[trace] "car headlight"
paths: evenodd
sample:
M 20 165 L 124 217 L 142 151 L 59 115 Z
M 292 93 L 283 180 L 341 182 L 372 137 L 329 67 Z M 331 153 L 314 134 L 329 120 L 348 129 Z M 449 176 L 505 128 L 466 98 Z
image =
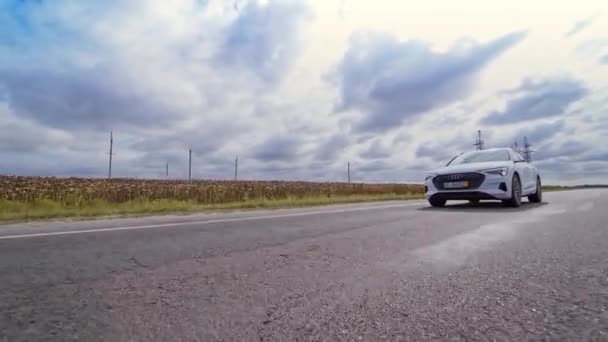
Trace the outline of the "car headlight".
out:
M 486 173 L 486 174 L 499 175 L 503 176 L 503 177 L 507 175 L 509 170 L 508 169 L 507 167 L 503 167 L 501 168 L 496 168 L 480 170 L 479 172 Z
M 432 178 L 436 176 L 436 174 L 426 174 L 425 178 L 425 182 Z

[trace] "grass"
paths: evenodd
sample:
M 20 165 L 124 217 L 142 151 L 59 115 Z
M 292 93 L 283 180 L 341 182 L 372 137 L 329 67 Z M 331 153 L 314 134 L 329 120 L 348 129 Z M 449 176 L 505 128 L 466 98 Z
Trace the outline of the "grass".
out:
M 578 190 L 582 189 L 603 188 L 608 188 L 608 185 L 604 184 L 587 184 L 585 185 L 566 186 L 554 185 L 543 185 L 543 191 L 549 192 L 556 191 Z
M 416 192 L 403 195 L 393 194 L 337 196 L 330 197 L 322 196 L 273 200 L 251 200 L 219 204 L 202 204 L 188 201 L 168 200 L 146 201 L 131 201 L 120 203 L 112 203 L 100 200 L 87 202 L 80 205 L 68 205 L 50 200 L 43 200 L 31 202 L 0 200 L 0 223 L 19 222 L 44 219 L 67 218 L 85 219 L 98 217 L 164 214 L 172 214 L 238 210 L 272 209 L 318 206 L 336 204 L 399 200 L 422 199 L 424 195 Z M 560 191 L 594 187 L 607 187 L 605 186 L 575 186 L 569 187 L 548 185 L 543 187 L 543 191 Z
M 422 194 L 413 193 L 404 195 L 393 194 L 373 195 L 358 195 L 348 196 L 291 198 L 275 200 L 256 200 L 219 204 L 199 204 L 194 202 L 170 200 L 146 201 L 132 201 L 121 203 L 111 203 L 99 200 L 85 203 L 78 206 L 71 206 L 48 200 L 44 200 L 33 202 L 28 202 L 0 200 L 0 222 L 16 222 L 34 220 L 58 218 L 91 218 L 103 216 L 148 215 L 154 214 L 187 213 L 234 210 L 261 209 L 272 209 L 317 206 L 344 203 L 353 203 L 381 201 L 419 199 L 424 198 Z

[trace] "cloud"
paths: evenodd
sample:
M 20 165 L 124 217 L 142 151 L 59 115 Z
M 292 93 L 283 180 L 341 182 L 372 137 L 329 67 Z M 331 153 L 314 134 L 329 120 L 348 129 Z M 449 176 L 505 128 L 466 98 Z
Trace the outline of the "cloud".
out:
M 186 0 L 167 5 L 165 1 L 120 1 L 103 4 L 84 2 L 50 4 L 42 1 L 11 1 L 11 19 L 0 31 L 8 37 L 20 37 L 13 43 L 0 44 L 0 90 L 19 114 L 33 118 L 46 125 L 68 129 L 151 128 L 160 127 L 169 128 L 202 113 L 230 109 L 231 101 L 245 101 L 246 96 L 260 96 L 260 89 L 248 75 L 249 71 L 267 80 L 278 81 L 296 59 L 300 44 L 300 28 L 309 10 L 301 1 L 247 1 L 237 13 L 223 1 L 209 2 Z M 215 57 L 227 68 L 220 68 L 210 61 Z
M 17 115 L 30 118 L 46 126 L 64 129 L 72 132 L 80 130 L 107 130 L 114 128 L 137 130 L 158 127 L 169 128 L 189 115 L 183 104 L 188 102 L 174 95 L 181 93 L 184 98 L 192 94 L 192 89 L 184 86 L 180 77 L 188 63 L 176 49 L 175 25 L 168 24 L 161 15 L 154 14 L 151 9 L 160 3 L 134 1 L 101 3 L 83 2 L 10 1 L 19 13 L 20 20 L 9 22 L 0 31 L 15 37 L 14 43 L 0 44 L 0 88 L 9 105 Z M 166 7 L 164 15 L 170 16 L 172 10 L 188 9 L 197 14 L 185 1 L 175 8 Z M 194 23 L 185 22 L 181 25 L 190 25 Z
M 545 184 L 591 184 L 595 183 L 600 184 L 605 184 L 605 179 L 608 174 L 608 162 L 604 161 L 600 161 L 580 162 L 574 163 L 567 158 L 557 158 L 553 159 L 533 161 L 533 164 L 537 166 L 543 179 Z
M 350 46 L 330 78 L 336 79 L 341 92 L 337 111 L 358 110 L 364 113 L 364 117 L 356 124 L 355 129 L 360 132 L 372 131 L 381 132 L 400 126 L 403 121 L 464 98 L 472 92 L 476 75 L 483 67 L 526 37 L 526 32 L 514 32 L 483 44 L 472 42 L 459 42 L 444 52 L 434 52 L 429 44 L 418 41 L 399 41 L 389 34 L 375 33 L 360 33 L 353 36 L 350 41 Z
M 79 160 L 69 159 L 64 158 L 62 154 L 58 153 L 48 153 L 43 156 L 39 154 L 26 154 L 18 152 L 13 152 L 9 153 L 2 153 L 3 160 L 9 159 L 9 162 L 3 164 L 2 175 L 42 176 L 69 177 L 107 177 L 107 159 L 102 163 L 97 163 L 85 158 L 79 158 Z
M 578 161 L 584 161 L 586 162 L 591 161 L 595 161 L 608 162 L 608 152 L 602 149 L 592 150 L 588 148 L 584 150 L 579 151 L 582 152 L 588 151 L 587 152 L 575 157 L 574 159 Z
M 277 1 L 273 0 L 266 3 L 255 1 L 249 1 L 239 12 L 239 16 L 230 26 L 216 57 L 217 63 L 230 67 L 238 67 L 251 71 L 265 81 L 272 83 L 278 81 L 295 59 L 300 46 L 299 40 L 301 27 L 310 14 L 309 10 L 302 1 L 295 0 L 285 1 Z
M 104 164 L 107 136 L 111 129 L 124 141 L 114 147 L 124 160 L 115 160 L 118 175 L 158 176 L 157 164 L 162 166 L 167 161 L 181 160 L 190 146 L 197 158 L 212 162 L 218 153 L 227 155 L 246 154 L 245 147 L 256 146 L 273 132 L 268 123 L 284 117 L 278 106 L 270 107 L 263 121 L 256 118 L 254 111 L 257 103 L 282 103 L 268 90 L 260 89 L 258 77 L 279 81 L 295 60 L 301 46 L 300 31 L 307 8 L 302 2 L 246 1 L 238 13 L 224 1 L 187 0 L 171 3 L 154 0 L 103 3 L 77 2 L 13 1 L 15 8 L 7 15 L 6 2 L 0 2 L 0 101 L 0 109 L 6 106 L 16 121 L 27 121 L 20 130 L 3 122 L 0 126 L 0 151 L 17 150 L 32 154 L 43 153 L 45 144 L 62 143 L 63 158 L 78 159 L 85 150 Z M 223 55 L 226 68 L 218 68 L 213 58 Z M 21 164 L 11 162 L 3 165 L 8 169 L 22 170 Z M 292 104 L 280 106 L 281 111 L 293 110 Z M 310 109 L 299 105 L 301 112 Z M 99 147 L 95 140 L 105 143 Z M 49 168 L 50 175 L 57 170 Z
M 582 54 L 587 55 L 595 55 L 604 51 L 608 46 L 608 37 L 597 37 L 595 38 L 589 39 L 582 42 L 576 47 L 575 51 Z
M 570 105 L 583 98 L 588 92 L 582 83 L 577 80 L 569 78 L 558 78 L 539 81 L 526 80 L 516 89 L 503 92 L 505 94 L 518 94 L 510 100 L 509 100 L 504 111 L 496 111 L 492 112 L 483 119 L 481 123 L 493 125 L 500 125 L 525 122 L 527 120 L 532 120 L 560 116 L 565 114 Z
M 50 131 L 36 125 L 12 123 L 0 123 L 0 148 L 0 152 L 9 152 L 26 153 L 47 151 L 55 145 L 67 142 L 69 138 L 59 132 Z
M 604 162 L 591 162 L 583 164 L 577 164 L 575 165 L 566 160 L 549 160 L 535 163 L 539 169 L 541 176 L 545 179 L 544 184 L 557 184 L 563 185 L 564 183 L 577 184 L 605 184 L 604 180 L 608 172 L 608 163 Z M 546 179 L 552 180 L 548 183 Z
M 607 110 L 603 110 L 600 114 L 605 116 L 606 119 L 601 119 L 594 121 L 593 122 L 593 128 L 598 130 L 599 131 L 608 131 L 608 115 L 605 113 L 608 113 L 608 108 Z
M 355 165 L 351 165 L 351 173 L 353 174 L 357 172 L 369 173 L 380 172 L 385 172 L 393 168 L 389 162 L 382 160 L 373 160 Z
M 254 148 L 252 156 L 259 161 L 271 162 L 282 161 L 294 161 L 300 156 L 302 145 L 302 140 L 293 137 L 273 136 L 268 139 Z
M 583 173 L 595 175 L 608 175 L 608 164 L 605 159 L 603 160 L 604 161 L 587 163 L 582 169 Z
M 533 164 L 539 168 L 542 177 L 549 180 L 553 183 L 566 181 L 580 184 L 597 182 L 607 171 L 597 168 L 598 163 L 606 163 L 608 160 L 608 153 L 604 151 L 603 146 L 584 141 L 568 138 L 559 141 L 555 136 L 538 141 L 530 140 L 533 152 L 532 156 Z M 547 128 L 553 125 L 561 127 L 561 122 L 556 122 L 552 124 L 540 125 Z
M 558 158 L 566 158 L 571 160 L 576 158 L 591 150 L 593 146 L 589 144 L 574 140 L 568 140 L 561 143 L 561 144 L 554 142 L 547 143 L 543 145 L 537 146 L 536 151 L 533 155 L 533 159 L 538 160 L 544 160 Z
M 377 138 L 373 141 L 368 147 L 359 154 L 361 158 L 368 159 L 381 159 L 389 157 L 392 155 L 393 151 L 391 147 L 383 142 L 382 139 Z
M 340 18 L 344 18 L 348 13 L 349 12 L 347 2 L 347 0 L 340 0 L 338 7 L 337 13 Z
M 433 168 L 439 165 L 444 165 L 454 157 L 460 153 L 471 150 L 475 147 L 473 145 L 474 139 L 473 134 L 469 136 L 460 132 L 456 132 L 456 134 L 450 136 L 446 136 L 419 144 L 415 151 L 415 155 L 418 162 L 425 159 L 429 159 L 433 162 L 429 165 Z M 484 138 L 487 144 L 489 135 L 484 133 Z
M 608 152 L 604 151 L 592 151 L 589 153 L 585 154 L 579 158 L 577 158 L 577 160 L 586 161 L 597 161 L 608 162 Z M 608 172 L 608 169 L 606 169 L 606 172 Z
M 429 158 L 435 162 L 447 162 L 456 155 L 462 152 L 468 151 L 473 149 L 474 138 L 473 135 L 469 136 L 460 132 L 459 132 L 446 139 L 436 139 L 419 144 L 415 152 L 417 158 Z M 488 141 L 488 134 L 484 134 L 484 140 Z
M 354 181 L 422 181 L 426 170 L 442 165 L 459 152 L 473 149 L 475 131 L 481 128 L 488 147 L 528 135 L 541 162 L 559 162 L 566 166 L 554 173 L 556 178 L 570 178 L 568 164 L 597 169 L 604 162 L 605 94 L 597 63 L 607 52 L 607 38 L 587 30 L 581 43 L 564 40 L 544 41 L 548 48 L 562 52 L 536 72 L 544 74 L 546 68 L 572 74 L 590 95 L 560 114 L 524 124 L 481 126 L 478 115 L 507 109 L 494 106 L 497 100 L 513 101 L 545 90 L 540 80 L 498 94 L 494 88 L 526 74 L 517 64 L 534 58 L 535 35 L 524 45 L 524 31 L 492 37 L 480 32 L 453 31 L 452 36 L 470 34 L 481 41 L 460 40 L 450 45 L 433 31 L 396 29 L 385 34 L 360 31 L 387 29 L 385 16 L 366 16 L 364 21 L 356 15 L 376 5 L 344 1 L 348 13 L 340 26 L 335 4 L 301 0 L 196 0 L 36 1 L 0 0 L 0 166 L 2 173 L 106 177 L 108 164 L 109 130 L 114 130 L 114 176 L 163 177 L 167 161 L 171 178 L 187 178 L 188 148 L 192 148 L 194 178 L 232 179 L 235 156 L 239 155 L 239 179 L 346 180 L 346 164 L 350 161 Z M 576 145 L 574 133 L 584 136 L 590 146 Z M 550 20 L 550 30 L 559 30 L 564 21 Z M 421 3 L 410 11 L 427 11 Z M 582 59 L 595 68 L 583 68 Z M 396 7 L 411 6 L 395 2 Z
M 579 21 L 574 24 L 570 30 L 565 33 L 565 37 L 571 37 L 583 31 L 591 25 L 597 17 L 597 14 L 596 16 L 592 16 L 585 19 Z
M 548 140 L 552 138 L 561 132 L 563 132 L 565 128 L 565 120 L 559 120 L 554 122 L 545 124 L 541 124 L 533 127 L 528 127 L 518 132 L 517 139 L 519 141 L 525 137 L 527 137 L 531 143 L 537 144 Z
M 596 37 L 584 41 L 576 47 L 575 51 L 579 56 L 584 58 L 587 60 L 592 60 L 597 62 L 602 65 L 608 65 L 608 37 Z
M 516 140 L 520 147 L 522 147 L 524 137 L 527 137 L 530 144 L 537 145 L 552 139 L 557 135 L 564 132 L 566 127 L 565 120 L 561 119 L 553 122 L 544 123 L 533 126 L 527 125 L 520 129 L 516 129 L 507 135 L 503 135 L 504 138 L 496 140 L 496 142 L 491 146 L 502 147 L 511 146 Z
M 101 70 L 72 70 L 68 72 L 59 72 L 42 69 L 21 70 L 17 69 L 0 69 L 0 83 L 4 85 L 11 109 L 19 114 L 33 119 L 49 127 L 72 129 L 99 130 L 109 130 L 113 127 L 120 126 L 149 127 L 166 127 L 182 115 L 177 109 L 163 103 L 150 94 L 146 93 L 119 79 L 111 71 Z
M 429 158 L 435 162 L 446 162 L 450 160 L 453 156 L 455 155 L 443 146 L 435 144 L 436 145 L 428 145 L 420 145 L 416 150 L 415 154 L 417 158 Z
M 570 140 L 560 144 L 548 145 L 544 147 L 536 148 L 534 153 L 532 153 L 532 162 L 538 167 L 542 177 L 561 177 L 566 178 L 576 176 L 583 163 L 579 163 L 573 162 L 574 158 L 572 158 L 582 154 L 591 147 L 579 141 Z
M 317 160 L 326 161 L 334 161 L 339 159 L 341 152 L 342 154 L 345 150 L 352 142 L 349 136 L 342 134 L 336 134 L 325 140 L 325 141 L 318 145 L 317 150 L 315 157 Z
M 137 139 L 129 145 L 129 148 L 137 152 L 156 151 L 173 151 L 181 154 L 191 148 L 194 154 L 200 156 L 205 156 L 219 151 L 229 142 L 240 137 L 248 128 L 248 122 L 236 122 L 228 123 L 223 120 L 212 120 L 211 118 L 203 125 L 181 129 L 174 129 L 168 132 L 163 130 L 156 132 L 147 134 Z

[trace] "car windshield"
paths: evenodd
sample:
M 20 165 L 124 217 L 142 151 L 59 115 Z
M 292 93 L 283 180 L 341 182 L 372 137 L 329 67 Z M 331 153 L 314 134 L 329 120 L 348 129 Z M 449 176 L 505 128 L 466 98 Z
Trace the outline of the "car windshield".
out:
M 457 165 L 462 164 L 482 162 L 503 161 L 509 161 L 510 157 L 508 151 L 504 150 L 495 150 L 491 151 L 478 151 L 466 153 L 458 156 L 451 160 L 447 165 Z

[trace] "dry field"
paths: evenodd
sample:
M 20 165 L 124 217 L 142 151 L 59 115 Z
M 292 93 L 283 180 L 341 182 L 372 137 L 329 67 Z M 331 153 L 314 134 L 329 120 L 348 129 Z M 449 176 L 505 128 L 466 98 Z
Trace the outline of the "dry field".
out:
M 191 201 L 204 204 L 230 203 L 251 200 L 280 200 L 290 198 L 359 196 L 395 194 L 393 195 L 422 194 L 424 188 L 420 185 L 400 184 L 363 184 L 268 181 L 194 181 L 190 183 L 180 180 L 101 179 L 0 176 L 0 199 L 26 202 L 44 200 L 50 200 L 70 205 L 96 200 L 101 200 L 113 203 L 120 203 L 137 200 L 142 201 L 165 200 Z
M 277 181 L 194 181 L 190 183 L 182 180 L 102 179 L 0 176 L 0 220 L 4 221 L 43 218 L 77 216 L 87 217 L 91 216 L 154 213 L 183 212 L 192 212 L 209 210 L 289 207 L 383 200 L 394 200 L 420 198 L 423 194 L 423 185 L 401 184 L 321 183 Z

